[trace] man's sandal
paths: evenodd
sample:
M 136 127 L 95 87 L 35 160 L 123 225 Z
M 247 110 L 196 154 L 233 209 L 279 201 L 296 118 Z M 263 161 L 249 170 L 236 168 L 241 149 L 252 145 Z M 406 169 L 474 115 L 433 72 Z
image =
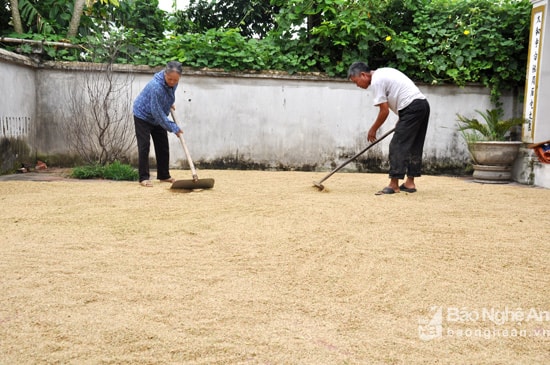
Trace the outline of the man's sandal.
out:
M 400 187 L 399 187 L 401 191 L 403 191 L 409 193 L 415 193 L 417 191 L 416 188 L 408 188 L 403 184 L 402 183 Z
M 385 195 L 398 193 L 400 193 L 395 191 L 390 187 L 385 187 L 385 188 L 381 190 L 374 194 L 377 195 Z

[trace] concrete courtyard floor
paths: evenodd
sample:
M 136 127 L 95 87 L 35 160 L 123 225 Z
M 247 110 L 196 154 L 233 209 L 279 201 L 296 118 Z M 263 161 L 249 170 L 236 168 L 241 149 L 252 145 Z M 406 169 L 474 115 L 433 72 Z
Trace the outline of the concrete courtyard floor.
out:
M 152 188 L 140 187 L 136 182 L 78 181 L 51 172 L 5 176 L 0 181 L 0 364 L 487 364 L 550 364 L 550 190 L 515 185 L 483 185 L 461 178 L 427 176 L 418 179 L 418 192 L 374 196 L 388 181 L 384 174 L 339 173 L 327 180 L 322 193 L 311 185 L 326 173 L 201 170 L 198 176 L 217 180 L 214 189 L 190 192 L 169 190 L 170 185 L 156 182 Z M 189 179 L 189 171 L 176 170 L 173 177 Z

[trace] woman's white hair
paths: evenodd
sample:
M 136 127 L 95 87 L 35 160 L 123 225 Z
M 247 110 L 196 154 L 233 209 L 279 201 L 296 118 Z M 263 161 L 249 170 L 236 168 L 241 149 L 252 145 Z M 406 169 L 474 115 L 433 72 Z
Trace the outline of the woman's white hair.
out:
M 180 76 L 182 73 L 182 65 L 180 62 L 176 61 L 171 61 L 166 64 L 165 72 L 168 73 L 177 72 Z

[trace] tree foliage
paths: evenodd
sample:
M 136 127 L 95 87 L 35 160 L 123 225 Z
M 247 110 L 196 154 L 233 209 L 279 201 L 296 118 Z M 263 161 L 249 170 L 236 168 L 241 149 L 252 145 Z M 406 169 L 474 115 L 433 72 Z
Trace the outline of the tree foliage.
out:
M 0 34 L 2 34 L 10 30 L 11 29 L 13 29 L 13 25 L 10 26 L 11 18 L 12 18 L 11 14 L 11 10 L 10 1 L 8 0 L 0 0 Z
M 158 39 L 162 38 L 167 26 L 166 19 L 167 15 L 165 11 L 158 8 L 159 3 L 158 0 L 151 0 L 147 1 L 137 0 L 126 0 L 120 2 L 120 6 L 112 8 L 109 19 L 113 24 L 124 29 L 138 31 L 146 37 L 153 39 Z
M 478 82 L 491 87 L 494 96 L 498 96 L 498 91 L 503 87 L 521 84 L 524 80 L 528 46 L 531 5 L 529 1 L 503 0 L 499 2 L 483 1 L 461 1 L 455 3 L 452 10 L 445 6 L 443 2 L 434 2 L 431 6 L 418 9 L 415 13 L 413 26 L 408 29 L 397 29 L 384 54 L 391 66 L 398 66 L 414 77 L 426 82 L 436 83 L 445 82 L 463 85 L 468 82 Z M 423 65 L 420 70 L 417 65 Z
M 238 29 L 240 34 L 249 38 L 264 38 L 274 26 L 274 18 L 280 7 L 276 5 L 272 5 L 268 1 L 256 0 L 190 0 L 189 6 L 185 10 L 177 11 L 175 15 L 175 31 L 180 34 L 191 33 L 204 33 L 211 29 Z
M 524 78 L 529 32 L 531 3 L 526 0 L 503 0 L 496 2 L 489 0 L 391 0 L 387 1 L 367 0 L 348 1 L 344 0 L 327 0 L 323 1 L 305 0 L 271 0 L 277 4 L 288 4 L 279 14 L 277 20 L 279 25 L 274 35 L 291 53 L 303 48 L 314 54 L 317 61 L 314 67 L 331 75 L 343 75 L 351 62 L 360 59 L 366 61 L 373 67 L 390 66 L 398 68 L 416 80 L 431 83 L 454 83 L 460 85 L 470 82 L 479 82 L 492 88 L 494 96 L 498 97 L 498 91 L 506 85 L 511 86 L 521 84 Z M 320 24 L 308 30 L 303 22 L 314 14 L 323 16 Z
M 74 37 L 81 38 L 89 35 L 121 28 L 132 29 L 139 29 L 142 34 L 148 37 L 162 38 L 165 27 L 165 19 L 166 13 L 158 8 L 158 0 L 145 1 L 133 0 L 76 0 L 72 1 L 60 0 L 20 0 L 16 1 L 0 0 L 0 19 L 7 19 L 8 21 L 0 23 L 0 34 L 9 34 L 13 31 L 20 33 L 15 28 L 11 28 L 7 25 L 16 21 L 13 15 L 8 9 L 13 10 L 12 5 L 18 4 L 19 17 L 23 25 L 24 38 L 35 38 L 39 36 L 51 38 L 60 37 Z M 71 24 L 74 19 L 76 24 Z
M 331 76 L 344 77 L 349 64 L 357 60 L 366 61 L 372 67 L 391 66 L 399 69 L 417 81 L 434 84 L 447 83 L 462 85 L 469 83 L 481 83 L 491 88 L 495 101 L 503 88 L 520 86 L 524 82 L 529 32 L 531 4 L 528 0 L 318 0 L 280 0 L 262 1 L 222 0 L 216 1 L 192 0 L 189 8 L 166 17 L 164 12 L 157 9 L 158 1 L 121 0 L 118 7 L 101 0 L 86 9 L 79 32 L 79 41 L 87 48 L 86 53 L 49 48 L 45 55 L 51 59 L 80 60 L 101 59 L 101 43 L 105 33 L 126 40 L 116 61 L 157 66 L 175 58 L 190 67 L 222 68 L 228 70 L 278 70 L 290 72 L 321 72 Z M 30 30 L 43 33 L 49 28 L 59 37 L 58 29 L 66 29 L 72 9 L 65 0 L 18 0 Z M 28 7 L 34 3 L 38 17 Z M 29 23 L 30 18 L 42 21 Z

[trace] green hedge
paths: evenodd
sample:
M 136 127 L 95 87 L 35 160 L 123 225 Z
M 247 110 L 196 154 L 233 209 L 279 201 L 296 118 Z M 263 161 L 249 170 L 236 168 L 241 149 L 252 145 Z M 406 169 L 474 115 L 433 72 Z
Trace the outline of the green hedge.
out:
M 74 41 L 81 42 L 85 50 L 71 50 L 46 47 L 46 58 L 60 60 L 113 61 L 119 63 L 145 64 L 153 66 L 161 65 L 176 58 L 190 68 L 219 68 L 227 70 L 278 70 L 290 72 L 321 72 L 333 77 L 345 77 L 349 63 L 358 60 L 366 61 L 373 67 L 390 66 L 398 68 L 417 81 L 434 84 L 447 83 L 461 85 L 468 83 L 481 83 L 491 89 L 496 102 L 501 90 L 522 85 L 524 81 L 529 34 L 531 3 L 527 0 L 359 0 L 355 1 L 333 0 L 272 0 L 271 3 L 282 7 L 277 18 L 277 27 L 262 39 L 246 38 L 236 29 L 212 29 L 200 34 L 173 34 L 157 39 L 145 35 L 134 29 L 113 30 L 107 37 L 90 37 Z M 30 53 L 31 47 L 25 45 L 19 48 Z M 310 21 L 308 28 L 305 24 L 306 19 Z

